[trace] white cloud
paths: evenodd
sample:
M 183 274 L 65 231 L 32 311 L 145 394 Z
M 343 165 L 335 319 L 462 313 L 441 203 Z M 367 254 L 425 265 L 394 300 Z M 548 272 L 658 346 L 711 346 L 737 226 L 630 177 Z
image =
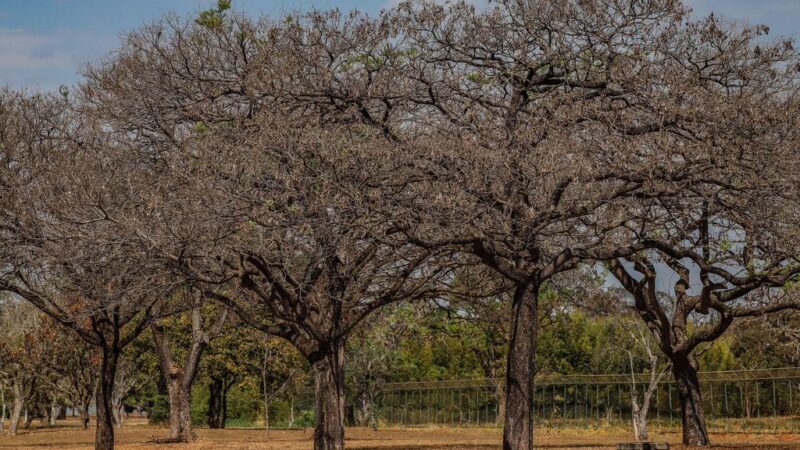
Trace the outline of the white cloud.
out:
M 9 86 L 15 88 L 40 88 L 53 89 L 62 84 L 71 84 L 77 81 L 80 68 L 86 63 L 95 61 L 118 42 L 118 38 L 86 32 L 61 30 L 45 33 L 39 33 L 17 28 L 0 28 L 0 86 Z
M 58 50 L 59 42 L 55 36 L 38 35 L 17 29 L 0 29 L 0 70 L 19 70 L 42 69 L 65 67 L 71 65 L 71 60 L 67 54 Z

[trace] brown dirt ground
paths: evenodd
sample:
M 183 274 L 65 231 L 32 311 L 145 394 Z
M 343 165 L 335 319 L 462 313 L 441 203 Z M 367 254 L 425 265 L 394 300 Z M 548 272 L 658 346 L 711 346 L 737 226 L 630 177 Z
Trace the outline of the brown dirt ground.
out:
M 197 440 L 189 444 L 169 445 L 157 445 L 148 442 L 155 438 L 165 438 L 168 430 L 148 426 L 138 419 L 117 431 L 117 448 L 122 450 L 135 449 L 184 450 L 238 450 L 253 449 L 276 450 L 311 450 L 311 430 L 272 430 L 267 438 L 265 431 L 253 429 L 231 429 L 219 430 L 197 429 Z M 347 449 L 418 450 L 493 450 L 501 448 L 501 431 L 497 428 L 393 428 L 374 431 L 358 428 L 347 428 Z M 17 436 L 0 435 L 0 449 L 93 449 L 93 430 L 81 431 L 75 423 L 68 421 L 54 428 L 37 428 L 26 430 Z M 538 449 L 614 449 L 617 443 L 630 441 L 630 435 L 621 429 L 545 429 L 537 430 L 536 440 Z M 800 431 L 791 433 L 711 433 L 715 448 L 728 449 L 800 449 Z M 680 435 L 676 432 L 651 433 L 651 441 L 668 442 L 679 449 Z

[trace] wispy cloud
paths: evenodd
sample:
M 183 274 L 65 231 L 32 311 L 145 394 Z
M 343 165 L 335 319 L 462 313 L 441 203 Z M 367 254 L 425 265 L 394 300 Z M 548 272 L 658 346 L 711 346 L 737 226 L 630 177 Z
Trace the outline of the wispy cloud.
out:
M 0 28 L 0 71 L 3 75 L 4 82 L 14 87 L 30 87 L 53 88 L 60 84 L 55 78 L 66 75 L 65 79 L 58 80 L 62 83 L 71 83 L 75 78 L 75 74 L 83 64 L 94 61 L 116 43 L 116 38 L 75 31 L 55 31 L 51 33 L 36 33 L 24 29 Z
M 19 70 L 42 69 L 65 67 L 70 65 L 70 58 L 64 53 L 57 50 L 59 43 L 55 36 L 39 35 L 16 29 L 0 29 L 0 70 Z

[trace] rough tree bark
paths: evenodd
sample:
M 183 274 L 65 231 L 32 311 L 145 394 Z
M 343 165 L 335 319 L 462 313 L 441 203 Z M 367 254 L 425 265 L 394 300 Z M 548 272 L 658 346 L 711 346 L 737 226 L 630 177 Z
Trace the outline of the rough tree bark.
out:
M 11 435 L 16 435 L 18 431 L 19 425 L 21 418 L 25 400 L 24 395 L 24 391 L 22 387 L 17 381 L 12 384 L 12 392 L 14 396 L 14 401 L 13 401 L 10 419 L 9 431 Z
M 503 450 L 533 450 L 533 396 L 535 368 L 535 351 L 538 328 L 538 285 L 523 284 L 515 288 L 512 306 L 512 324 L 506 374 L 505 405 L 505 424 L 503 432 Z
M 121 350 L 118 345 L 118 339 L 114 339 L 107 345 L 103 346 L 102 351 L 102 359 L 99 384 L 97 388 L 96 401 L 96 406 L 97 410 L 96 417 L 97 426 L 96 424 L 95 450 L 113 450 L 114 446 L 114 427 L 112 399 L 117 366 Z
M 688 355 L 677 355 L 672 358 L 673 374 L 676 381 L 678 395 L 681 408 L 681 416 L 683 432 L 683 444 L 693 446 L 709 446 L 709 438 L 706 430 L 700 386 L 695 365 Z
M 222 309 L 216 321 L 206 333 L 201 308 L 201 303 L 194 303 L 191 310 L 192 340 L 182 368 L 174 358 L 169 341 L 160 322 L 156 320 L 151 325 L 158 361 L 163 377 L 166 382 L 170 407 L 170 431 L 169 442 L 187 442 L 193 438 L 191 412 L 191 395 L 192 387 L 198 371 L 202 355 L 211 340 L 220 334 L 227 318 L 228 312 L 227 307 Z M 212 389 L 209 406 L 215 397 Z M 209 413 L 213 412 L 210 406 Z M 195 300 L 190 294 L 190 299 Z
M 190 391 L 184 387 L 182 378 L 183 370 L 174 366 L 167 381 L 168 395 L 170 407 L 170 433 L 169 440 L 172 442 L 187 442 L 192 438 L 191 419 L 191 410 Z
M 163 377 L 166 383 L 170 408 L 170 432 L 168 440 L 172 442 L 187 442 L 192 438 L 190 392 L 196 367 L 189 368 L 192 372 L 191 377 L 187 377 L 185 370 L 174 361 L 163 327 L 160 323 L 154 322 L 151 326 L 155 347 Z
M 187 442 L 195 437 L 192 431 L 192 387 L 200 365 L 200 360 L 209 342 L 220 334 L 228 316 L 227 308 L 220 309 L 216 320 L 207 333 L 204 327 L 203 315 L 201 309 L 202 302 L 195 302 L 191 310 L 192 330 L 192 340 L 182 367 L 178 363 L 173 356 L 169 340 L 164 332 L 164 328 L 160 322 L 156 320 L 151 324 L 158 362 L 162 374 L 167 384 L 167 391 L 169 399 L 169 442 Z M 210 407 L 214 396 L 214 391 L 208 401 Z M 196 299 L 189 293 L 189 297 L 194 303 Z M 209 408 L 209 415 L 213 411 Z
M 314 433 L 314 450 L 342 450 L 344 446 L 344 430 L 345 408 L 344 385 L 344 353 L 345 347 L 344 342 L 330 343 L 325 349 L 320 352 L 316 358 L 310 358 L 314 370 L 315 392 L 315 409 L 316 421 Z

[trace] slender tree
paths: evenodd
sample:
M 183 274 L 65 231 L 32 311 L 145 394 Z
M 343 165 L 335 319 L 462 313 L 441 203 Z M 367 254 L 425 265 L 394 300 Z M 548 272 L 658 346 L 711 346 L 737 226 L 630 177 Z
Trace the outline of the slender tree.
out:
M 183 351 L 184 355 L 181 363 L 173 350 L 173 345 L 162 320 L 154 320 L 151 325 L 151 330 L 162 376 L 166 382 L 170 407 L 170 436 L 163 442 L 186 442 L 193 439 L 191 409 L 191 396 L 192 388 L 200 366 L 202 355 L 211 340 L 220 335 L 227 320 L 228 308 L 211 305 L 211 323 L 206 325 L 209 313 L 204 314 L 202 298 L 190 291 L 186 295 L 187 299 L 182 302 L 187 304 L 190 323 L 189 342 Z

